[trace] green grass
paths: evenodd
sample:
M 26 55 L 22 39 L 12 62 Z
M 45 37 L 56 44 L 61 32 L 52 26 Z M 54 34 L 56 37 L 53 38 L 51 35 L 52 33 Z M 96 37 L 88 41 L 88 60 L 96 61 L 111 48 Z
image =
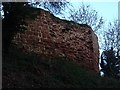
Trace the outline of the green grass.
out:
M 14 47 L 11 47 L 7 53 L 3 51 L 3 65 L 2 63 L 3 69 L 3 79 L 2 83 L 3 88 L 38 88 L 42 87 L 47 88 L 82 88 L 80 87 L 87 88 L 99 88 L 97 87 L 106 88 L 110 88 L 114 87 L 119 88 L 120 82 L 120 80 L 116 80 L 112 78 L 103 78 L 98 75 L 95 73 L 86 69 L 84 69 L 72 61 L 66 59 L 61 57 L 52 58 L 50 62 L 50 58 L 43 55 L 39 56 L 38 57 L 35 53 L 27 54 L 24 53 L 20 50 Z

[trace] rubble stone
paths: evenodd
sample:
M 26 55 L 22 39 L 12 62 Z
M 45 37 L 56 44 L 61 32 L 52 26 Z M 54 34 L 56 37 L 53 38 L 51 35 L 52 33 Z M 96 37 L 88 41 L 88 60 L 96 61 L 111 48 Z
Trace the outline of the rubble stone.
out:
M 89 26 L 75 23 L 71 21 L 63 20 L 60 19 L 54 16 L 48 12 L 43 10 L 41 10 L 39 15 L 37 16 L 35 20 L 26 20 L 27 26 L 24 25 L 25 28 L 26 26 L 26 30 L 23 32 L 19 32 L 15 35 L 13 41 L 12 39 L 12 43 L 16 44 L 18 47 L 26 51 L 27 52 L 34 52 L 38 54 L 47 54 L 47 56 L 52 57 L 57 56 L 61 56 L 69 58 L 69 59 L 74 61 L 80 65 L 93 71 L 98 72 L 98 64 L 99 50 L 98 41 L 97 37 L 93 31 Z

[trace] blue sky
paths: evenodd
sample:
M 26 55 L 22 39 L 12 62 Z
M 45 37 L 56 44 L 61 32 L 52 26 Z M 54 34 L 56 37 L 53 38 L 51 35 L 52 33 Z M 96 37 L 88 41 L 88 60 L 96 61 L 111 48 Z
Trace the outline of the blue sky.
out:
M 114 20 L 114 19 L 118 19 L 118 2 L 91 2 L 90 4 L 93 8 L 94 9 L 95 9 L 101 17 L 102 15 L 106 22 L 107 20 L 108 22 Z
M 111 1 L 112 2 L 108 1 L 110 2 L 105 2 L 99 1 L 98 3 L 98 0 L 95 2 L 91 2 L 94 0 L 89 0 L 89 2 L 85 1 L 87 2 L 83 2 L 85 5 L 90 5 L 90 8 L 97 11 L 98 13 L 98 17 L 103 17 L 103 18 L 105 22 L 105 27 L 109 26 L 108 25 L 108 22 L 112 22 L 117 19 L 118 19 L 118 1 L 113 1 L 115 2 Z M 75 1 L 72 1 L 70 2 L 76 10 L 77 9 L 78 9 L 82 3 L 82 1 L 83 0 L 77 1 L 79 0 Z M 60 15 L 56 15 L 57 17 L 62 18 L 62 16 Z M 69 13 L 64 14 L 67 15 L 69 16 Z
M 114 19 L 118 19 L 118 2 L 84 2 L 85 5 L 90 5 L 90 7 L 98 12 L 99 17 L 102 16 L 106 22 L 106 23 L 110 21 L 113 21 Z M 81 2 L 72 2 L 73 6 L 76 8 L 78 8 L 79 7 Z

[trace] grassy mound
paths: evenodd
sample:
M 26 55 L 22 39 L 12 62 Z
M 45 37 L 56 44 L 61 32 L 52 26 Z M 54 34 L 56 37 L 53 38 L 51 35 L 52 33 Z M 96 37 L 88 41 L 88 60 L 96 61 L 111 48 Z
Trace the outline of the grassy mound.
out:
M 97 75 L 94 73 L 85 69 L 84 69 L 75 63 L 64 58 L 57 57 L 53 59 L 48 59 L 50 58 L 43 56 L 45 55 L 37 56 L 37 55 L 33 53 L 29 54 L 25 54 L 18 49 L 14 47 L 12 47 L 7 51 L 9 52 L 4 52 L 4 49 L 3 52 L 3 65 L 2 63 L 3 79 L 2 83 L 3 88 L 41 88 L 39 87 L 48 88 L 82 88 L 80 87 L 87 88 L 96 88 L 100 87 L 109 88 L 114 87 L 119 88 L 120 82 L 120 80 L 116 80 L 111 78 L 103 78 L 98 75 Z

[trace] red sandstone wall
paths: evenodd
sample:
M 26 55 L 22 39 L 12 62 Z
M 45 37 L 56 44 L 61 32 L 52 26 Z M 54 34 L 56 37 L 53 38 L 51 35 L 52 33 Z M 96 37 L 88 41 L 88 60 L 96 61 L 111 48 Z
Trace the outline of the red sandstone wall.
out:
M 82 26 L 69 21 L 61 20 L 55 17 L 48 12 L 41 10 L 41 12 L 37 17 L 35 20 L 25 20 L 26 23 L 28 23 L 28 26 L 24 26 L 27 30 L 23 31 L 25 32 L 18 33 L 15 35 L 13 40 L 11 41 L 15 44 L 20 48 L 28 52 L 34 52 L 38 54 L 44 54 L 50 56 L 48 57 L 60 56 L 69 58 L 69 59 L 73 60 L 82 66 L 98 72 L 98 53 L 99 55 L 98 48 L 98 43 L 97 38 L 92 29 L 86 26 Z
M 98 66 L 99 60 L 98 61 L 99 57 L 99 48 L 98 39 L 94 32 L 92 30 L 92 37 L 93 49 L 93 54 L 94 60 L 98 60 L 93 63 L 93 65 L 94 63 L 93 68 L 96 68 L 96 70 L 100 69 L 95 67 Z

